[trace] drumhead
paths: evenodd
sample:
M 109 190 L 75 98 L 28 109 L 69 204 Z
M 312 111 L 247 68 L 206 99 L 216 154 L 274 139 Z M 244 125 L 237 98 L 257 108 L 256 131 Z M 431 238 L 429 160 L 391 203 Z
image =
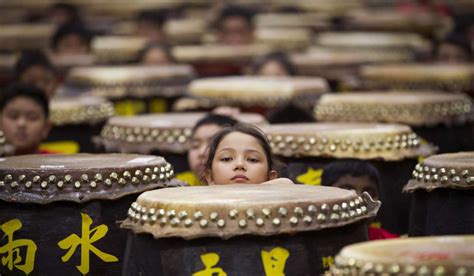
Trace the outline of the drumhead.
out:
M 355 192 L 331 187 L 323 187 L 287 184 L 288 180 L 280 179 L 281 183 L 266 184 L 199 186 L 157 190 L 143 193 L 131 207 L 128 212 L 128 218 L 123 222 L 122 227 L 129 228 L 138 233 L 152 233 L 156 238 L 169 237 L 182 237 L 186 239 L 209 236 L 228 238 L 238 235 L 250 234 L 266 236 L 284 233 L 290 233 L 338 227 L 356 222 L 374 216 L 379 208 L 380 202 L 372 200 L 368 194 L 359 197 Z
M 403 160 L 403 159 L 416 157 L 420 155 L 431 153 L 434 149 L 430 148 L 422 148 L 420 145 L 420 139 L 408 126 L 392 124 L 320 123 L 305 123 L 303 124 L 279 124 L 265 126 L 261 128 L 267 135 L 271 144 L 273 152 L 278 155 L 295 158 L 307 157 L 311 156 L 316 157 L 341 158 L 374 159 L 380 158 L 387 161 Z
M 93 199 L 115 199 L 128 194 L 140 192 L 154 188 L 167 186 L 169 181 L 173 178 L 174 172 L 171 164 L 167 163 L 164 158 L 158 156 L 130 154 L 78 154 L 72 155 L 52 154 L 50 155 L 27 155 L 1 158 L 0 163 L 0 199 L 8 202 L 33 203 L 47 203 L 57 201 L 70 201 L 83 202 Z
M 441 236 L 436 237 L 393 239 L 389 240 L 368 242 L 351 245 L 344 248 L 336 258 L 333 270 L 334 275 L 375 275 L 390 274 L 419 275 L 471 275 L 474 271 L 474 236 Z
M 434 125 L 442 123 L 447 124 L 461 124 L 473 119 L 474 108 L 468 95 L 431 91 L 397 91 L 395 92 L 368 92 L 340 94 L 327 94 L 323 95 L 315 107 L 315 115 L 319 121 L 334 122 L 338 121 L 345 122 L 378 122 L 401 123 L 415 126 Z
M 51 99 L 50 106 L 51 111 L 50 118 L 54 126 L 72 124 L 93 124 L 105 121 L 110 117 L 114 115 L 114 108 L 112 103 L 103 98 L 89 96 L 89 97 L 59 98 Z
M 415 167 L 412 174 L 412 178 L 403 190 L 411 192 L 418 189 L 424 189 L 429 191 L 434 189 L 441 188 L 466 189 L 474 189 L 474 152 L 461 152 L 459 153 L 454 153 L 435 155 L 426 159 Z

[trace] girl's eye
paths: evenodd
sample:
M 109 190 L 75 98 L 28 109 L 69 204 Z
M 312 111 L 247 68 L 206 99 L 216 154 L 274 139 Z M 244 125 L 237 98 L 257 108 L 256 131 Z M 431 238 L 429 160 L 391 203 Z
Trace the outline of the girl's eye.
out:
M 232 158 L 230 157 L 224 157 L 220 159 L 221 161 L 226 162 L 232 161 Z
M 248 158 L 248 161 L 252 163 L 256 163 L 260 161 L 256 158 Z

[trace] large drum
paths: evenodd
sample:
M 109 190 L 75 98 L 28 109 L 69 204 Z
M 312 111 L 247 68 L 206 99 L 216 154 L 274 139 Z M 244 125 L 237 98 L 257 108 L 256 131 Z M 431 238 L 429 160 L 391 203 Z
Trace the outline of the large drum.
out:
M 334 255 L 345 245 L 367 240 L 367 230 L 366 219 L 374 216 L 380 204 L 372 200 L 368 194 L 358 197 L 355 192 L 329 187 L 315 187 L 285 184 L 239 185 L 205 186 L 168 189 L 144 193 L 132 205 L 128 212 L 128 218 L 122 223 L 122 227 L 132 230 L 128 240 L 123 275 L 301 275 L 320 275 L 332 265 Z
M 122 264 L 126 235 L 114 225 L 136 198 L 138 193 L 149 190 L 178 184 L 178 180 L 172 180 L 174 173 L 172 167 L 161 157 L 145 155 L 119 154 L 96 155 L 86 154 L 76 155 L 29 155 L 5 158 L 0 161 L 0 226 L 2 239 L 0 243 L 0 254 L 2 258 L 1 275 L 50 275 L 56 273 L 63 275 L 119 275 Z
M 406 124 L 411 126 L 416 133 L 429 142 L 439 146 L 441 152 L 453 152 L 474 149 L 474 134 L 472 129 L 474 118 L 474 108 L 468 95 L 461 94 L 421 91 L 403 91 L 399 92 L 386 92 L 354 93 L 323 95 L 315 108 L 315 114 L 318 121 L 331 122 L 377 122 Z
M 200 79 L 192 81 L 189 87 L 189 94 L 202 102 L 207 102 L 209 106 L 213 106 L 226 105 L 239 107 L 245 110 L 264 114 L 268 111 L 283 104 L 293 103 L 304 109 L 311 109 L 321 94 L 328 92 L 328 86 L 325 80 L 315 77 L 269 77 L 247 76 L 234 76 L 230 77 L 220 77 Z
M 463 152 L 459 153 L 436 155 L 426 159 L 414 169 L 412 178 L 404 189 L 405 191 L 410 193 L 412 200 L 412 208 L 410 216 L 410 220 L 409 235 L 414 236 L 437 235 L 464 234 L 474 234 L 474 152 Z
M 51 101 L 50 106 L 51 112 L 50 116 L 53 126 L 45 143 L 42 144 L 41 148 L 57 153 L 97 152 L 92 140 L 93 137 L 100 134 L 102 128 L 108 118 L 114 115 L 114 109 L 112 103 L 102 98 L 94 97 L 86 97 L 59 98 L 55 98 Z
M 267 46 L 258 44 L 246 45 L 229 45 L 208 44 L 204 45 L 185 45 L 172 47 L 172 53 L 178 62 L 190 64 L 194 67 L 197 73 L 200 77 L 234 75 L 238 75 L 244 73 L 244 67 L 250 63 L 255 57 L 261 56 L 271 51 L 271 48 Z
M 206 113 L 171 113 L 167 114 L 155 114 L 141 115 L 133 117 L 114 117 L 110 119 L 104 127 L 101 133 L 101 137 L 96 140 L 104 147 L 106 152 L 138 153 L 147 154 L 156 154 L 165 157 L 174 167 L 176 172 L 181 173 L 189 170 L 187 155 L 192 129 L 196 123 L 206 115 Z M 244 113 L 236 116 L 236 120 L 260 126 L 266 124 L 266 120 L 261 116 L 257 114 Z
M 474 236 L 444 236 L 440 237 L 410 238 L 368 242 L 345 247 L 338 255 L 335 260 L 335 265 L 332 270 L 332 275 L 426 275 L 437 275 L 441 276 L 454 275 L 460 276 L 474 274 Z
M 93 39 L 91 47 L 94 54 L 99 64 L 122 64 L 126 63 L 135 62 L 138 58 L 141 49 L 145 47 L 147 43 L 146 39 L 142 37 L 130 36 L 98 36 Z
M 81 94 L 87 92 L 92 95 L 104 97 L 114 102 L 115 110 L 118 115 L 134 115 L 142 113 L 157 113 L 169 111 L 174 101 L 186 93 L 186 86 L 194 76 L 194 72 L 190 66 L 184 65 L 150 66 L 137 66 L 114 66 L 86 67 L 76 68 L 71 71 L 65 83 L 64 90 L 66 94 Z
M 54 25 L 50 24 L 6 24 L 1 27 L 0 33 L 0 41 L 3 41 L 0 45 L 0 51 L 10 51 L 12 52 L 20 50 L 45 49 L 49 48 L 50 39 L 54 32 Z
M 288 177 L 298 183 L 310 185 L 319 185 L 324 166 L 336 160 L 348 158 L 366 160 L 372 163 L 378 170 L 381 176 L 379 191 L 380 198 L 383 204 L 379 215 L 379 219 L 383 227 L 394 233 L 403 234 L 408 231 L 408 221 L 410 206 L 409 198 L 402 194 L 403 187 L 410 178 L 412 169 L 417 163 L 418 156 L 432 153 L 433 149 L 420 146 L 420 139 L 408 126 L 398 125 L 364 124 L 335 123 L 331 124 L 315 123 L 311 124 L 292 124 L 270 125 L 262 128 L 268 137 L 274 154 L 280 157 L 288 167 Z
M 455 92 L 461 92 L 459 91 L 474 93 L 474 66 L 465 64 L 430 64 L 412 63 L 409 64 L 373 65 L 368 65 L 361 68 L 360 74 L 364 87 L 371 89 L 409 89 L 411 90 L 424 89 L 445 90 Z

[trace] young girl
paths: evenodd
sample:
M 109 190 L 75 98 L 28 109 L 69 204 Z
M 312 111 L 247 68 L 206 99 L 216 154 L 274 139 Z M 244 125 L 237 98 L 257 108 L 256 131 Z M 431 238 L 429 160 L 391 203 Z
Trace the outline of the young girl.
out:
M 215 134 L 211 141 L 208 154 L 208 158 L 205 164 L 204 177 L 209 185 L 236 184 L 259 184 L 277 178 L 277 173 L 274 167 L 274 161 L 271 152 L 271 148 L 265 135 L 259 128 L 247 124 L 239 123 L 232 127 L 228 127 L 221 130 Z

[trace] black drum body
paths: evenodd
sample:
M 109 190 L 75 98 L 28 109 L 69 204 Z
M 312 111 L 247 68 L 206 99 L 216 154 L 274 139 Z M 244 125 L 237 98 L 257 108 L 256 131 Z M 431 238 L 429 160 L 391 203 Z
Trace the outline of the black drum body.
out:
M 471 123 L 466 123 L 468 124 L 445 126 L 441 125 L 430 127 L 426 126 L 422 127 L 412 127 L 413 131 L 421 137 L 430 143 L 434 145 L 438 146 L 439 150 L 437 152 L 438 154 L 445 153 L 465 151 L 470 151 L 474 150 L 474 125 Z
M 98 148 L 94 145 L 93 140 L 92 142 L 93 137 L 100 135 L 101 130 L 105 124 L 105 120 L 104 122 L 95 124 L 71 124 L 58 126 L 54 126 L 51 130 L 46 141 L 47 142 L 70 142 L 77 143 L 78 147 L 79 147 L 78 152 L 87 153 L 95 153 L 99 152 Z
M 408 231 L 408 219 L 410 211 L 410 201 L 409 196 L 402 193 L 403 188 L 410 178 L 413 169 L 417 163 L 417 159 L 406 159 L 401 161 L 388 161 L 370 160 L 369 162 L 376 167 L 380 174 L 380 181 L 379 194 L 382 204 L 377 217 L 384 228 L 391 232 L 398 234 L 406 234 Z M 287 166 L 287 177 L 298 183 L 302 183 L 301 180 L 310 181 L 313 173 L 315 181 L 322 176 L 316 171 L 331 163 L 342 159 L 335 159 L 312 157 L 306 158 L 286 158 L 282 159 Z
M 15 203 L 0 201 L 0 224 L 3 231 L 0 235 L 4 237 L 0 242 L 0 256 L 6 258 L 13 257 L 11 262 L 0 266 L 0 275 L 63 275 L 117 275 L 121 272 L 124 249 L 126 244 L 126 233 L 116 226 L 116 221 L 122 219 L 124 213 L 137 196 L 132 194 L 115 200 L 93 200 L 83 203 L 61 201 L 47 204 Z M 33 258 L 27 259 L 27 253 L 32 254 Z M 20 257 L 17 262 L 14 261 L 16 256 Z M 10 271 L 8 264 L 13 267 Z M 32 268 L 30 273 L 25 272 Z M 21 265 L 27 265 L 26 269 Z
M 210 237 L 191 240 L 187 241 L 181 238 L 168 238 L 154 239 L 151 234 L 129 234 L 122 275 L 173 275 L 177 276 L 186 275 L 226 275 L 250 275 L 320 275 L 329 269 L 335 255 L 343 246 L 367 240 L 367 226 L 363 221 L 341 227 L 317 231 L 301 232 L 290 235 L 284 234 L 273 236 L 256 236 L 250 235 L 238 236 L 225 240 Z
M 466 190 L 443 188 L 439 188 L 429 192 L 423 189 L 416 190 L 411 194 L 412 200 L 412 207 L 410 215 L 409 236 L 453 235 L 470 234 L 474 234 L 474 190 Z

